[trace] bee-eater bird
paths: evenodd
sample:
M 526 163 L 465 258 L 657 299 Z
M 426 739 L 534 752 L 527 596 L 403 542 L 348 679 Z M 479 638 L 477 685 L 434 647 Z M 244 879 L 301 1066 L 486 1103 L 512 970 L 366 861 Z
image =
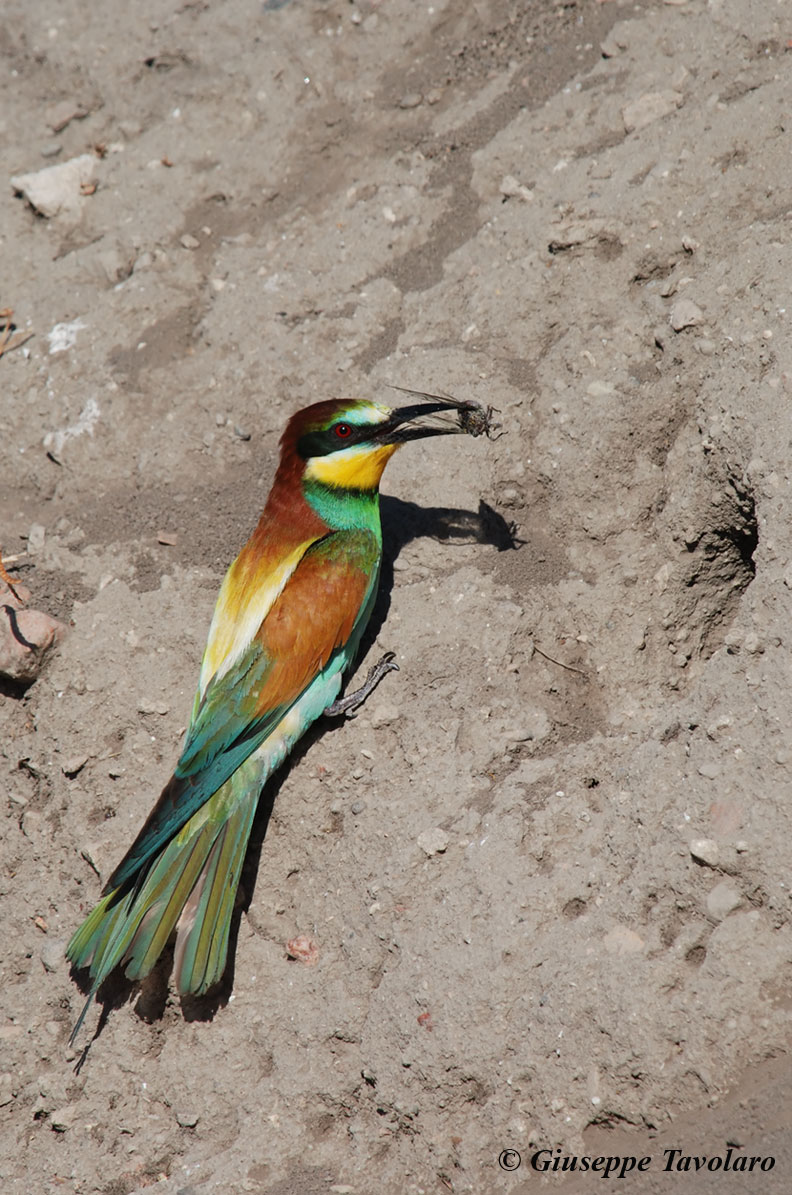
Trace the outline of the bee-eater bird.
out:
M 324 712 L 341 713 L 359 704 L 391 663 L 384 659 L 360 691 L 337 701 L 344 673 L 350 668 L 375 602 L 382 551 L 378 487 L 384 468 L 396 449 L 408 440 L 449 433 L 489 431 L 489 410 L 482 426 L 477 404 L 439 399 L 394 409 L 367 401 L 324 400 L 296 413 L 286 426 L 273 485 L 257 527 L 225 577 L 216 603 L 185 743 L 174 773 L 131 847 L 108 880 L 101 899 L 71 939 L 66 955 L 76 968 L 89 968 L 90 992 L 71 1039 L 76 1036 L 92 998 L 106 977 L 121 963 L 131 981 L 147 976 L 175 931 L 174 978 L 180 994 L 202 994 L 218 981 L 225 971 L 232 911 L 261 787 L 309 726 Z M 421 420 L 440 415 L 439 424 Z M 451 410 L 456 421 L 441 420 Z

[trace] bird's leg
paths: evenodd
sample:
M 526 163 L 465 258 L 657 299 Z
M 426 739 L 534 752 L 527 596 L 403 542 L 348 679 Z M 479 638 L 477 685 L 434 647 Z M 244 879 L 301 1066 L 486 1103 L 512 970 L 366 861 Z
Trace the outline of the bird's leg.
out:
M 385 675 L 390 671 L 398 671 L 399 667 L 394 661 L 394 652 L 386 652 L 376 664 L 371 667 L 363 684 L 356 690 L 335 701 L 324 710 L 325 715 L 334 716 L 345 714 L 351 718 L 356 716 L 355 711 L 363 704 Z

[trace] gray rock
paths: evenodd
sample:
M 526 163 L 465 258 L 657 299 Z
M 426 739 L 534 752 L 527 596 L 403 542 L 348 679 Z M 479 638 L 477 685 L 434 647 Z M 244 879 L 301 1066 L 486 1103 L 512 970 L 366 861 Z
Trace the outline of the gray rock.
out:
M 669 322 L 674 331 L 678 332 L 686 328 L 703 323 L 704 317 L 702 310 L 691 299 L 681 298 L 673 304 L 669 317 Z
M 47 972 L 53 973 L 59 970 L 64 966 L 65 958 L 66 940 L 61 938 L 50 938 L 48 937 L 42 947 L 40 954 L 41 961 L 44 967 Z
M 77 1104 L 67 1104 L 52 1112 L 49 1121 L 51 1128 L 57 1132 L 66 1132 L 74 1126 L 78 1113 Z
M 691 841 L 689 848 L 692 857 L 697 861 L 711 867 L 717 866 L 720 855 L 719 844 L 713 839 L 703 838 Z
M 743 902 L 742 895 L 733 884 L 727 881 L 722 881 L 713 888 L 707 896 L 706 901 L 707 913 L 712 920 L 719 922 L 723 920 L 732 912 L 739 908 Z

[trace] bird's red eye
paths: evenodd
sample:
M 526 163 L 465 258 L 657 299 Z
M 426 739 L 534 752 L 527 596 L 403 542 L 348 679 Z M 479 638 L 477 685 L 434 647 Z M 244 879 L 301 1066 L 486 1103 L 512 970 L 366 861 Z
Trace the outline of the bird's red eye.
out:
M 352 427 L 347 423 L 342 422 L 335 425 L 333 430 L 337 438 L 342 439 L 346 439 L 350 437 L 352 433 Z

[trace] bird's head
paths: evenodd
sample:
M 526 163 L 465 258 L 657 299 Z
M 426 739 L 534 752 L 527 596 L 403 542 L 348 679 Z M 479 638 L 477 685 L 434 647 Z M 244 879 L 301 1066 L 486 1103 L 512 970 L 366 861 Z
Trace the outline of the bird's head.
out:
M 455 419 L 456 411 L 446 402 L 424 402 L 392 409 L 387 406 L 364 400 L 325 400 L 301 410 L 289 421 L 281 442 L 283 458 L 299 461 L 303 480 L 342 490 L 369 491 L 376 490 L 387 462 L 399 446 L 409 440 L 438 435 L 458 433 L 463 430 Z

